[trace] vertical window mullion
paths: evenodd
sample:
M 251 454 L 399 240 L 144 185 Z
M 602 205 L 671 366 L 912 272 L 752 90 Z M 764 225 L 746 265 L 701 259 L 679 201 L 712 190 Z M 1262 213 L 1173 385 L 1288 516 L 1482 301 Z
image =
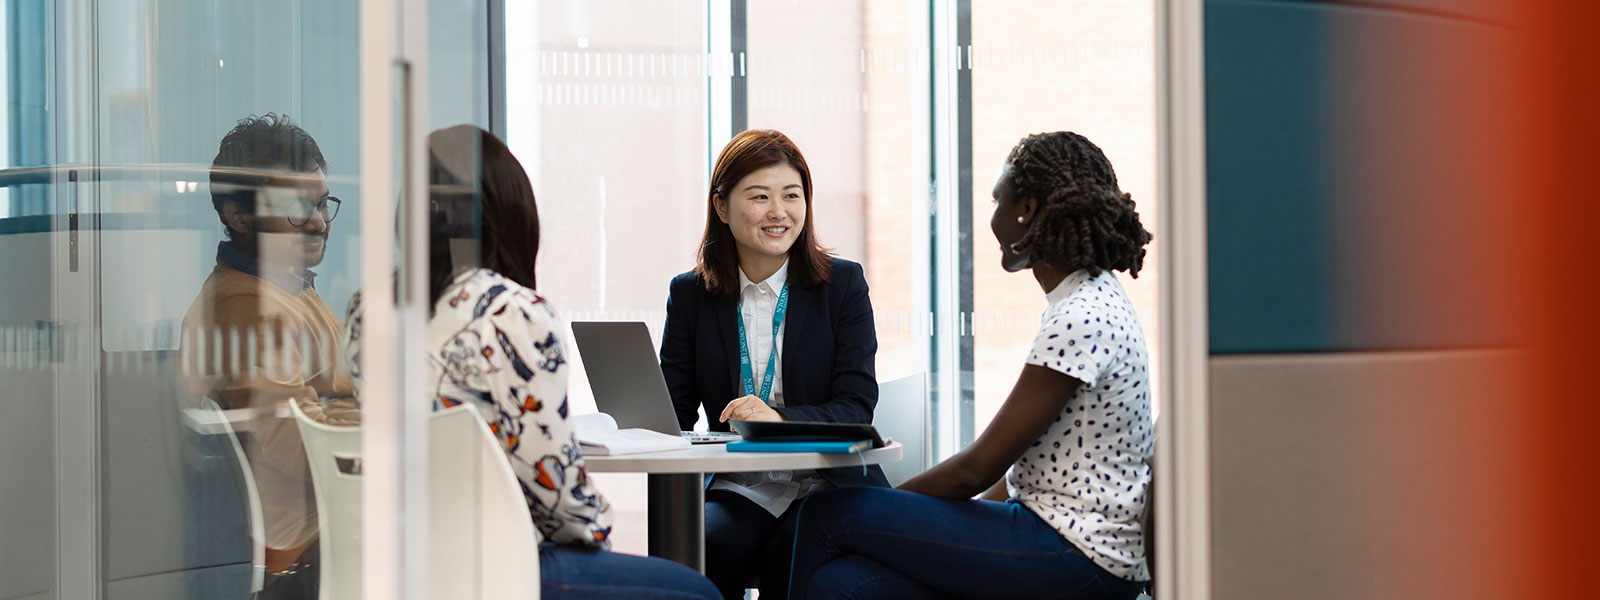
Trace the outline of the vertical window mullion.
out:
M 970 38 L 970 2 L 966 0 L 946 0 L 930 7 L 929 64 L 930 69 L 931 131 L 930 181 L 932 185 L 930 268 L 932 320 L 932 342 L 930 346 L 931 398 L 935 459 L 949 457 L 972 439 L 973 386 L 973 345 L 969 323 L 972 307 L 971 139 L 970 72 L 963 72 L 960 50 L 964 38 Z

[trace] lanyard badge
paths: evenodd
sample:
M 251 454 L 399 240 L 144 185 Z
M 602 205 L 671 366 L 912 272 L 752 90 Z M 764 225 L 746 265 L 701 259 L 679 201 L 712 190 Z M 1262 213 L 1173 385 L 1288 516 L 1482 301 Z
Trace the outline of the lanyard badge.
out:
M 736 321 L 738 328 L 740 347 L 740 363 L 742 383 L 745 395 L 756 395 L 765 403 L 770 403 L 771 387 L 775 378 L 777 347 L 777 335 L 786 313 L 789 287 L 787 281 L 780 292 L 774 312 L 772 324 L 772 348 L 767 361 L 764 375 L 759 394 L 757 394 L 754 380 L 752 362 L 746 330 L 743 322 L 742 303 L 736 305 Z

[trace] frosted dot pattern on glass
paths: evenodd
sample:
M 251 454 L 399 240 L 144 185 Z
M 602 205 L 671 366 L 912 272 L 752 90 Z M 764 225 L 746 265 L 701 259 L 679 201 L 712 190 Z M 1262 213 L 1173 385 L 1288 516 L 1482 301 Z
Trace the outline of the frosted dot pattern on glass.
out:
M 1140 323 L 1117 278 L 1109 270 L 1091 278 L 1085 270 L 1070 275 L 1047 295 L 1050 302 L 1026 363 L 1063 373 L 1083 382 L 1050 427 L 1013 465 L 1007 474 L 1008 491 L 1018 500 L 1107 571 L 1131 580 L 1149 580 L 1140 521 L 1150 475 L 1145 465 L 1153 447 L 1147 356 Z

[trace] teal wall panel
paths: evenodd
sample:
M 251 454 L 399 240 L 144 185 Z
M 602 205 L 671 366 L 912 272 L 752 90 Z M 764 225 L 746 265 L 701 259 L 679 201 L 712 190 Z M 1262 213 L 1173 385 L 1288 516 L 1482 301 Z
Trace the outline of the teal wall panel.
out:
M 1494 347 L 1509 339 L 1509 325 L 1495 317 L 1506 300 L 1500 275 L 1517 269 L 1509 258 L 1484 251 L 1508 209 L 1501 146 L 1510 133 L 1500 128 L 1507 90 L 1492 77 L 1509 31 L 1485 22 L 1361 3 L 1272 0 L 1210 0 L 1206 6 L 1206 88 L 1211 352 L 1218 354 Z
M 1317 13 L 1287 4 L 1208 2 L 1206 14 L 1207 140 L 1211 347 L 1214 353 L 1314 350 L 1328 345 L 1333 336 L 1331 275 L 1328 270 L 1328 243 L 1321 208 L 1327 204 L 1326 175 L 1330 92 L 1324 79 L 1329 42 L 1326 22 Z

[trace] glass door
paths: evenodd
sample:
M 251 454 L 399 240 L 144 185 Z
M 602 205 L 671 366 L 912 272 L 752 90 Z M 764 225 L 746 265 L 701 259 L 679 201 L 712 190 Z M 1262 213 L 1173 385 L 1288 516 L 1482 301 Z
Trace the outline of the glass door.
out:
M 89 378 L 58 401 L 62 411 L 87 400 L 92 461 L 95 531 L 89 548 L 101 597 L 244 598 L 258 588 L 315 591 L 321 578 L 319 501 L 295 409 L 327 424 L 355 419 L 352 371 L 342 347 L 344 308 L 362 284 L 361 163 L 358 8 L 353 2 L 166 0 L 101 0 L 57 7 L 87 10 L 93 19 L 62 30 L 74 38 L 86 30 L 89 75 L 73 79 L 60 97 L 89 105 L 65 128 L 75 136 L 56 156 L 75 176 L 82 217 L 78 263 L 84 295 L 60 299 L 86 346 L 76 355 Z M 79 578 L 63 576 L 63 589 Z

